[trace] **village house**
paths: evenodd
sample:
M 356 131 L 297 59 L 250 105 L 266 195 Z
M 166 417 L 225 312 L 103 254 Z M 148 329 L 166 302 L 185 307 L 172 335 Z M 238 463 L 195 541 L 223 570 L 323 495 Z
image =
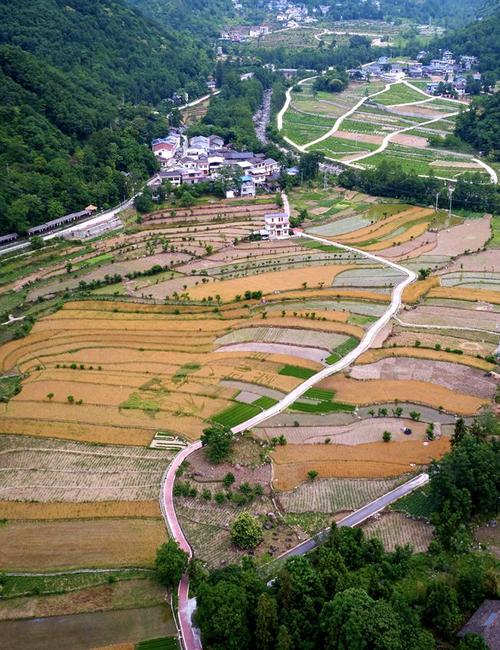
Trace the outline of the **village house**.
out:
M 278 213 L 269 213 L 264 216 L 265 225 L 265 229 L 268 234 L 269 239 L 281 239 L 288 238 L 290 234 L 289 216 L 283 212 Z

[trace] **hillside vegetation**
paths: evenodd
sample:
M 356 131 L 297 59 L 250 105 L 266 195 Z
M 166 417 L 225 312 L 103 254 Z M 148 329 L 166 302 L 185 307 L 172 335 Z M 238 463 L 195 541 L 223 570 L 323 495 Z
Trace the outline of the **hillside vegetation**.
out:
M 83 207 L 91 202 L 99 206 L 115 204 L 124 198 L 139 180 L 148 176 L 155 167 L 153 156 L 143 144 L 166 129 L 165 119 L 150 110 L 183 89 L 193 97 L 205 91 L 205 80 L 211 68 L 210 53 L 189 36 L 160 27 L 120 1 L 114 0 L 35 0 L 29 3 L 4 2 L 0 39 L 0 111 L 2 116 L 0 130 L 0 232 L 15 230 L 22 231 L 30 226 Z

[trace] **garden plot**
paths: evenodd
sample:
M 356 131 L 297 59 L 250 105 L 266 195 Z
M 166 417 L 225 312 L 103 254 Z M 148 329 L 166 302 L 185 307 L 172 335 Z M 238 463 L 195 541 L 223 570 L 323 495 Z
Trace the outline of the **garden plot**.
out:
M 395 327 L 387 344 L 403 347 L 414 346 L 416 340 L 420 340 L 422 346 L 433 348 L 437 344 L 443 349 L 447 348 L 454 349 L 459 349 L 470 355 L 475 355 L 479 354 L 484 357 L 492 353 L 498 345 L 498 336 L 495 334 L 486 334 L 479 332 L 472 332 L 452 330 L 444 330 L 438 329 L 434 330 L 404 327 Z
M 440 283 L 442 287 L 451 287 L 460 286 L 466 288 L 500 290 L 500 270 L 497 272 L 483 272 L 475 271 L 471 272 L 463 271 L 448 273 L 440 275 Z
M 60 570 L 84 567 L 107 567 L 152 566 L 158 546 L 166 541 L 165 525 L 162 520 L 121 519 L 123 520 L 93 520 L 18 522 L 10 522 L 0 527 L 0 543 L 2 549 L 1 570 L 24 570 L 35 571 Z
M 391 268 L 384 267 L 382 268 L 358 269 L 347 271 L 337 275 L 332 286 L 346 287 L 346 286 L 370 288 L 382 288 L 389 291 L 397 284 L 402 281 L 404 276 L 396 270 Z
M 314 114 L 300 113 L 290 108 L 285 114 L 283 129 L 281 132 L 283 136 L 287 137 L 297 144 L 302 145 L 307 143 L 327 133 L 333 125 L 335 121 L 334 117 L 331 118 Z
M 396 162 L 406 171 L 413 171 L 420 175 L 430 175 L 432 170 L 438 176 L 449 178 L 456 178 L 465 172 L 472 171 L 483 173 L 484 170 L 476 163 L 472 161 L 472 157 L 465 154 L 452 154 L 448 152 L 428 149 L 418 149 L 392 143 L 389 143 L 388 147 L 382 152 L 369 157 L 359 162 L 363 166 L 378 166 L 382 161 L 389 160 Z M 466 163 L 465 167 L 453 167 L 454 163 Z
M 430 361 L 413 358 L 404 358 L 398 357 L 394 358 L 383 359 L 374 363 L 363 365 L 356 365 L 351 369 L 350 376 L 356 379 L 393 379 L 405 381 L 410 380 L 424 381 L 440 385 L 460 392 L 490 399 L 495 395 L 496 383 L 494 379 L 484 375 L 484 371 L 476 370 L 460 364 L 438 361 Z
M 413 440 L 370 443 L 355 446 L 341 445 L 296 445 L 290 444 L 276 448 L 272 455 L 274 464 L 274 486 L 280 491 L 290 490 L 306 480 L 308 471 L 313 470 L 317 471 L 320 478 L 390 478 L 400 476 L 412 471 L 419 466 L 428 464 L 432 459 L 440 457 L 449 450 L 449 440 L 443 436 L 440 440 L 425 442 Z
M 404 313 L 402 320 L 406 323 L 429 325 L 435 325 L 441 327 L 452 327 L 476 328 L 493 331 L 498 330 L 499 316 L 495 311 L 480 309 L 471 304 L 469 309 L 461 309 L 452 307 L 428 305 L 418 305 L 415 309 Z
M 397 546 L 402 546 L 410 544 L 416 553 L 421 553 L 426 552 L 433 538 L 434 528 L 425 522 L 408 517 L 401 513 L 394 512 L 384 513 L 371 519 L 363 525 L 363 530 L 367 538 L 375 537 L 382 541 L 387 552 L 391 552 L 395 550 Z
M 286 512 L 292 513 L 311 512 L 335 513 L 348 510 L 355 510 L 379 497 L 393 489 L 400 483 L 402 479 L 367 480 L 337 479 L 322 479 L 312 482 L 303 483 L 292 491 L 285 491 L 279 494 L 278 499 L 280 504 Z
M 376 103 L 386 106 L 415 102 L 425 100 L 426 98 L 424 94 L 417 91 L 402 83 L 395 83 L 388 90 L 382 93 L 375 98 Z
M 497 250 L 487 250 L 477 253 L 464 255 L 455 260 L 449 265 L 447 267 L 444 273 L 457 272 L 469 272 L 474 271 L 495 274 L 500 272 L 500 264 Z
M 323 236 L 333 236 L 348 233 L 359 229 L 369 225 L 370 221 L 366 216 L 360 215 L 356 215 L 338 219 L 332 222 L 307 228 L 307 232 L 313 234 Z
M 0 498 L 6 500 L 47 502 L 128 501 L 143 501 L 155 499 L 162 474 L 172 457 L 172 452 L 146 449 L 114 446 L 99 447 L 67 441 L 42 440 L 28 437 L 4 436 L 0 440 Z
M 81 502 L 55 501 L 47 502 L 0 500 L 0 510 L 6 520 L 51 520 L 132 518 L 151 519 L 161 518 L 161 513 L 158 498 L 153 500 L 143 501 L 101 501 Z
M 410 402 L 385 402 L 366 406 L 361 406 L 357 412 L 360 418 L 364 419 L 369 417 L 379 419 L 377 414 L 381 409 L 385 409 L 389 413 L 394 413 L 397 408 L 403 408 L 401 418 L 411 419 L 409 413 L 416 412 L 420 414 L 420 422 L 427 423 L 433 422 L 442 424 L 442 429 L 447 425 L 454 425 L 457 417 L 451 412 L 446 412 L 437 408 L 431 408 L 423 405 Z M 409 428 L 413 428 L 417 423 L 413 421 Z
M 282 426 L 276 427 L 265 426 L 257 430 L 259 437 L 264 437 L 270 440 L 274 437 L 284 435 L 289 443 L 296 444 L 321 444 L 356 445 L 381 441 L 383 432 L 387 430 L 391 433 L 393 440 L 407 440 L 402 431 L 404 427 L 411 427 L 415 438 L 425 440 L 425 424 L 420 422 L 414 422 L 407 418 L 387 417 L 373 417 L 369 416 L 365 419 L 357 420 L 352 423 L 342 425 L 318 426 L 313 427 L 304 425 L 289 427 Z M 387 408 L 388 413 L 392 412 Z
M 463 254 L 466 251 L 477 251 L 483 247 L 490 237 L 491 233 L 491 216 L 486 216 L 479 219 L 468 219 L 462 224 L 439 231 L 437 244 L 432 253 L 433 256 L 455 256 Z
M 314 331 L 314 332 L 309 329 L 300 329 L 296 328 L 290 329 L 275 327 L 254 327 L 235 330 L 216 340 L 216 345 L 221 346 L 230 345 L 235 343 L 258 342 L 273 344 L 300 345 L 313 348 L 328 350 L 339 345 L 347 340 L 347 336 L 330 332 Z

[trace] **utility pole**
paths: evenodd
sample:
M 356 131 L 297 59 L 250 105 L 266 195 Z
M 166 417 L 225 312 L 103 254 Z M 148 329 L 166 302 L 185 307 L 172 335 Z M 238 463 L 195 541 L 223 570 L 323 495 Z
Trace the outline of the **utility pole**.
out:
M 328 188 L 327 175 L 326 170 L 325 168 L 324 175 L 324 190 L 325 192 Z
M 449 205 L 447 224 L 447 228 L 448 227 L 451 220 L 452 208 L 452 200 L 453 192 L 455 191 L 455 187 L 450 184 L 448 185 Z
M 438 202 L 440 194 L 440 192 L 436 192 L 435 210 L 436 213 L 438 210 Z
M 455 191 L 455 187 L 450 184 L 448 187 L 449 201 L 449 210 L 448 214 L 449 218 L 451 218 L 452 204 L 452 200 L 453 192 Z

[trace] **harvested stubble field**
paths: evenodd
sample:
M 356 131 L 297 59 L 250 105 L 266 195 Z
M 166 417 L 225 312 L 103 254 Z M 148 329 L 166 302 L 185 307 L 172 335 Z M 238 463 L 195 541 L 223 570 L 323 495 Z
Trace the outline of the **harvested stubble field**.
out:
M 0 570 L 20 570 L 43 571 L 51 569 L 58 570 L 86 567 L 106 567 L 149 566 L 153 564 L 157 547 L 166 541 L 164 520 L 124 519 L 86 520 L 62 521 L 10 522 L 0 527 L 0 545 L 3 549 Z
M 396 487 L 404 479 L 386 479 L 380 480 L 358 479 L 338 479 L 332 478 L 305 482 L 290 491 L 281 492 L 278 497 L 278 501 L 286 512 L 293 513 L 310 512 L 335 513 L 348 510 L 354 510 L 386 493 Z
M 307 480 L 307 471 L 316 470 L 320 478 L 387 478 L 400 476 L 412 471 L 418 466 L 426 465 L 434 458 L 440 458 L 449 448 L 449 440 L 443 436 L 441 439 L 426 443 L 414 440 L 370 443 L 356 446 L 338 445 L 299 445 L 289 444 L 283 447 L 279 447 L 272 453 L 275 466 L 273 483 L 277 490 L 282 491 L 290 490 Z
M 6 500 L 0 500 L 0 511 L 3 517 L 9 520 L 55 520 L 133 518 L 160 519 L 161 515 L 158 499 L 146 501 L 106 501 L 78 502 L 72 503 L 67 501 L 61 502 L 47 502 L 43 503 Z M 24 498 L 23 492 L 16 487 L 16 497 L 19 493 L 19 499 Z M 155 489 L 158 493 L 159 482 Z M 0 492 L 3 497 L 6 496 Z
M 285 336 L 299 344 L 324 337 L 326 352 L 345 335 L 360 337 L 364 331 L 360 326 L 343 322 L 349 314 L 323 320 L 288 315 L 266 319 L 266 329 L 259 309 L 227 308 L 223 305 L 214 315 L 213 308 L 187 305 L 176 308 L 113 302 L 89 301 L 85 303 L 67 303 L 64 309 L 38 322 L 28 337 L 6 344 L 0 351 L 0 363 L 5 370 L 18 367 L 30 375 L 23 381 L 23 391 L 8 403 L 1 405 L 4 433 L 18 433 L 137 445 L 148 444 L 156 431 L 163 430 L 193 438 L 199 437 L 205 421 L 227 408 L 231 403 L 233 392 L 217 383 L 223 379 L 241 380 L 289 391 L 295 384 L 277 374 L 278 364 L 289 362 L 289 357 L 270 349 L 266 358 L 256 353 L 214 352 L 217 338 L 246 327 L 249 335 L 259 337 L 262 331 L 269 331 L 270 341 Z M 143 490 L 157 481 L 145 481 L 138 475 L 126 483 L 141 499 L 150 498 Z M 103 491 L 102 499 L 120 499 L 119 489 L 123 485 L 117 484 Z M 43 476 L 43 485 L 56 484 L 60 475 Z M 78 485 L 62 481 L 74 496 L 79 494 Z M 89 489 L 101 482 L 96 478 Z M 313 292 L 305 291 L 308 299 Z
M 208 285 L 195 287 L 190 292 L 192 299 L 199 300 L 212 296 L 219 295 L 223 301 L 233 301 L 236 295 L 243 296 L 246 291 L 262 291 L 266 294 L 276 292 L 290 291 L 301 287 L 305 281 L 310 286 L 317 286 L 321 282 L 327 287 L 331 286 L 333 280 L 338 273 L 355 267 L 355 265 L 342 265 L 329 264 L 319 267 L 311 267 L 274 272 L 265 272 L 255 276 L 213 282 Z
M 386 550 L 390 552 L 395 550 L 396 546 L 403 546 L 410 543 L 416 553 L 426 552 L 433 537 L 433 527 L 422 521 L 408 518 L 404 514 L 395 512 L 388 512 L 380 515 L 377 519 L 373 518 L 363 525 L 364 534 L 368 537 L 376 537 L 382 541 Z
M 451 390 L 428 382 L 411 380 L 407 381 L 393 380 L 356 380 L 340 375 L 335 375 L 321 382 L 318 387 L 336 391 L 336 400 L 359 405 L 368 405 L 395 401 L 416 403 L 437 408 L 441 407 L 446 411 L 463 415 L 475 415 L 481 407 L 489 402 L 483 398 L 478 398 Z
M 456 300 L 464 300 L 474 302 L 479 302 L 496 304 L 500 304 L 500 292 L 495 290 L 478 289 L 474 289 L 459 287 L 435 287 L 430 290 L 428 294 L 428 298 L 442 298 Z

